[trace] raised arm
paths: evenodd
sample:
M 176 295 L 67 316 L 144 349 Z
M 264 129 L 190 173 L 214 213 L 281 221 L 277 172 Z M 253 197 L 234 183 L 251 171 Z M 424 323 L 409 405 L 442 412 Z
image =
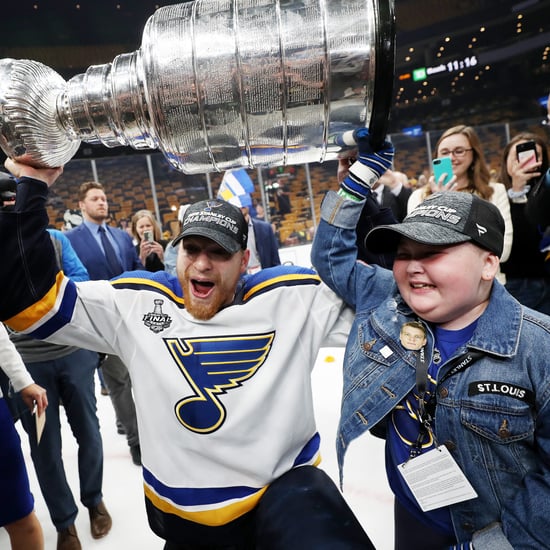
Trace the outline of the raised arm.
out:
M 48 193 L 48 187 L 53 184 L 62 172 L 63 168 L 49 169 L 39 169 L 8 159 L 4 164 L 18 180 L 15 206 L 13 210 L 0 210 L 0 250 L 4 259 L 0 276 L 3 292 L 3 298 L 0 302 L 0 319 L 16 330 L 25 330 L 31 323 L 32 315 L 24 315 L 15 320 L 15 315 L 29 308 L 28 313 L 37 308 L 44 313 L 51 307 L 51 303 L 55 298 L 55 285 L 61 282 L 56 264 L 55 254 L 50 237 L 46 230 L 49 222 L 45 205 Z
M 357 305 L 357 289 L 366 283 L 379 268 L 368 267 L 364 264 L 357 264 L 358 254 L 356 228 L 361 216 L 365 203 L 371 192 L 371 188 L 391 165 L 394 152 L 393 146 L 387 141 L 379 152 L 372 151 L 367 130 L 363 128 L 355 132 L 355 138 L 358 145 L 358 156 L 356 161 L 349 169 L 349 173 L 341 180 L 339 192 L 330 191 L 323 202 L 321 210 L 321 220 L 314 239 L 312 250 L 312 262 L 322 280 L 348 303 L 354 309 Z M 375 223 L 391 223 L 393 218 L 385 222 L 380 219 Z M 391 276 L 391 272 L 382 277 Z M 362 266 L 358 272 L 357 265 Z

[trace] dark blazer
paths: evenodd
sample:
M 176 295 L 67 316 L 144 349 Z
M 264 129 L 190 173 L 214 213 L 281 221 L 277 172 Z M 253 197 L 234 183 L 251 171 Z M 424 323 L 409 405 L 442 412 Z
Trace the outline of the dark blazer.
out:
M 257 251 L 262 269 L 279 265 L 281 264 L 278 249 L 278 244 L 274 233 L 270 223 L 255 218 L 251 218 L 253 227 Z
M 76 253 L 88 271 L 91 280 L 104 280 L 110 278 L 106 260 L 103 252 L 89 229 L 83 223 L 65 234 L 69 239 Z M 130 271 L 144 268 L 140 261 L 131 238 L 124 230 L 108 226 L 107 228 L 117 244 L 120 250 L 123 271 Z
M 550 225 L 550 168 L 532 188 L 528 196 L 528 201 L 526 209 L 527 213 L 527 220 L 533 225 L 538 226 L 542 229 Z
M 407 213 L 407 203 L 412 191 L 410 188 L 403 186 L 398 196 L 394 195 L 388 187 L 384 186 L 382 196 L 381 207 L 390 207 L 398 222 L 402 222 Z

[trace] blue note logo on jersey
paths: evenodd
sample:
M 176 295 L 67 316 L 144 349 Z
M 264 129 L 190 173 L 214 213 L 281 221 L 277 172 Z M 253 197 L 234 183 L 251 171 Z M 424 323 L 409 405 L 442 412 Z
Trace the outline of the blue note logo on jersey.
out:
M 194 394 L 183 398 L 175 406 L 176 415 L 181 424 L 191 431 L 204 434 L 212 433 L 222 426 L 226 418 L 226 410 L 220 398 L 230 390 L 237 388 L 254 375 L 265 361 L 271 348 L 275 333 L 270 332 L 264 334 L 195 338 L 165 338 L 164 342 L 185 378 L 194 390 Z

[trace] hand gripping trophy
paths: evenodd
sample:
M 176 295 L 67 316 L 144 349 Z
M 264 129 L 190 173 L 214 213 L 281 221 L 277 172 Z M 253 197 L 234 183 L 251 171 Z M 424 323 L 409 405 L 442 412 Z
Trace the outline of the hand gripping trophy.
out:
M 272 166 L 331 160 L 344 156 L 350 145 L 347 138 L 355 127 L 368 124 L 374 139 L 384 141 L 392 92 L 394 61 L 394 25 L 393 0 L 200 0 L 159 8 L 146 22 L 140 49 L 119 55 L 110 63 L 88 67 L 87 73 L 74 76 L 67 82 L 51 68 L 32 60 L 0 59 L 0 146 L 8 156 L 38 166 L 55 167 L 69 162 L 83 142 L 111 147 L 130 146 L 136 149 L 160 149 L 175 168 L 188 174 L 221 171 L 237 167 Z

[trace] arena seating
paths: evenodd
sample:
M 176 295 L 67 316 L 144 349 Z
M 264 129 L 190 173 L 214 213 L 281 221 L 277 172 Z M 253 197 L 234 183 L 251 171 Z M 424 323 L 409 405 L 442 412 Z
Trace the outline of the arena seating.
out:
M 145 154 L 119 155 L 92 160 L 74 159 L 66 165 L 63 174 L 51 191 L 47 207 L 51 225 L 58 228 L 63 226 L 63 215 L 66 209 L 78 209 L 78 187 L 82 182 L 97 179 L 105 186 L 109 200 L 112 222 L 115 226 L 123 219 L 130 219 L 137 210 L 146 208 L 156 213 L 155 198 L 163 229 L 173 234 L 178 230 L 177 212 L 180 205 L 207 198 L 217 193 L 223 174 L 218 173 L 208 174 L 188 175 L 173 169 L 161 152 L 149 152 L 149 164 Z M 262 169 L 262 179 L 266 188 L 267 205 L 281 245 L 297 244 L 311 239 L 320 215 L 320 205 L 325 193 L 336 185 L 336 161 L 309 164 L 311 191 L 310 195 L 305 166 L 297 166 L 286 171 Z M 423 173 L 429 173 L 430 155 L 443 129 L 430 131 L 418 136 L 399 134 L 390 135 L 396 148 L 395 169 L 406 173 L 413 182 Z M 508 137 L 522 131 L 532 131 L 544 134 L 538 119 L 527 119 L 513 122 L 475 126 L 483 144 L 489 167 L 497 174 L 500 167 L 500 156 Z M 274 184 L 282 179 L 290 196 L 291 212 L 284 215 L 278 215 Z M 261 204 L 257 170 L 250 170 L 249 174 L 255 183 L 256 190 L 252 198 Z M 154 182 L 156 198 L 153 195 L 149 165 Z

